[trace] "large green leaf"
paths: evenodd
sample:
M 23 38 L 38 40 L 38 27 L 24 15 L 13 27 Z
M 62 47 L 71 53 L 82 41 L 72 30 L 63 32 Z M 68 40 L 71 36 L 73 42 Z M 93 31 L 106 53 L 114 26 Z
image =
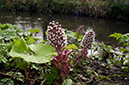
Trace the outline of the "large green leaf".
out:
M 54 49 L 51 45 L 47 44 L 41 44 L 43 43 L 38 44 L 34 44 L 27 46 L 26 42 L 24 41 L 26 40 L 20 39 L 16 41 L 16 42 L 12 48 L 10 52 L 10 55 L 13 57 L 18 57 L 22 58 L 26 61 L 28 62 L 39 63 L 43 63 L 50 62 L 52 58 L 52 55 L 57 55 L 56 51 Z
M 37 58 L 37 64 L 38 62 L 41 63 L 50 62 L 51 58 L 52 60 L 52 55 L 57 55 L 57 54 L 55 50 L 52 46 L 48 44 L 44 44 L 40 43 L 41 44 L 33 44 L 29 46 L 30 48 L 35 54 L 36 60 Z M 35 61 L 35 63 L 36 63 L 36 62 Z

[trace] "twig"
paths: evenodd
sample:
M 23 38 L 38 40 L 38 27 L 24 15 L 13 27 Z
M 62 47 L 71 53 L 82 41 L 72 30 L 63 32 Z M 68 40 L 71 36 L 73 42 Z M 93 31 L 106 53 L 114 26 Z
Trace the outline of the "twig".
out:
M 19 69 L 14 73 L 13 74 L 13 75 L 19 71 Z M 12 78 L 12 77 L 11 76 L 11 78 Z
M 30 85 L 33 85 L 38 78 L 38 76 L 36 74 L 35 77 L 34 81 L 32 81 Z
M 80 81 L 76 79 L 71 77 L 71 76 L 68 77 L 77 82 L 81 82 Z
M 79 79 L 81 84 L 82 84 L 82 80 L 81 80 L 80 76 L 78 76 Z M 76 74 L 76 75 L 80 75 L 75 71 L 74 69 L 74 71 Z
M 45 63 L 44 62 L 45 65 L 51 69 L 52 69 L 50 66 Z
M 111 77 L 120 76 L 124 76 L 129 77 L 129 75 L 121 75 L 123 74 L 119 75 L 120 74 L 116 75 L 111 75 L 103 77 L 95 81 L 92 85 L 96 85 L 94 84 L 104 79 Z
M 31 67 L 32 67 L 32 63 L 31 61 L 29 68 L 29 72 L 28 70 L 29 74 L 28 77 L 30 77 Z
M 47 79 L 47 78 L 43 80 L 40 85 L 44 85 L 44 83 Z
M 26 67 L 25 72 L 26 78 L 28 78 L 27 68 Z
M 34 79 L 33 79 L 22 77 L 17 76 L 4 73 L 0 72 L 0 74 L 7 76 L 20 78 L 31 81 L 34 81 Z M 36 80 L 39 82 L 42 82 L 38 80 Z

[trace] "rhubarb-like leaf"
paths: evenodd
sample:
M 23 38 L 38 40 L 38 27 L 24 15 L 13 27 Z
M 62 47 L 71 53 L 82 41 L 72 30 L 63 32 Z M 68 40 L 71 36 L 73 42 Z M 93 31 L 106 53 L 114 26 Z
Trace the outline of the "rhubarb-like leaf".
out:
M 57 55 L 56 51 L 55 50 L 52 46 L 48 44 L 44 44 L 40 43 L 41 44 L 33 44 L 29 46 L 31 50 L 35 53 L 35 57 L 37 61 L 37 63 L 41 63 L 50 62 L 52 59 L 52 55 Z M 36 61 L 35 62 L 36 64 Z
M 28 46 L 25 41 L 26 40 L 20 39 L 16 41 L 16 42 L 12 48 L 10 52 L 10 55 L 13 57 L 18 57 L 22 58 L 26 61 L 28 62 L 39 63 L 43 63 L 50 62 L 52 59 L 52 55 L 57 55 L 57 54 L 52 46 L 47 44 L 41 44 L 43 43 L 37 44 L 33 44 Z

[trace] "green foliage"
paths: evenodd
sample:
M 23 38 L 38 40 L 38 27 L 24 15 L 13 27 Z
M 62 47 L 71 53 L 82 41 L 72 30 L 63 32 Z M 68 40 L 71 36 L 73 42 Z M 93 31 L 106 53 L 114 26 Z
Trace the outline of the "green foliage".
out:
M 31 34 L 29 35 L 33 35 L 32 34 L 40 32 L 40 29 L 38 28 L 34 29 L 28 29 L 28 30 Z
M 83 36 L 82 35 L 77 33 L 78 32 L 73 32 L 69 30 L 65 30 L 65 32 L 67 36 L 68 40 L 68 44 L 72 44 L 73 43 L 77 46 L 79 47 L 80 45 L 81 40 L 82 41 Z
M 38 44 L 34 44 L 27 46 L 27 45 L 24 39 L 20 39 L 16 41 L 10 52 L 10 55 L 13 57 L 18 57 L 22 58 L 28 62 L 39 63 L 43 63 L 50 62 L 52 58 L 52 55 L 56 55 L 56 53 L 53 47 L 47 44 L 40 44 L 42 43 Z
M 72 80 L 71 79 L 68 79 L 64 80 L 65 81 L 61 84 L 64 85 L 72 85 Z
M 78 40 L 76 41 L 81 41 L 83 37 L 82 35 L 77 33 L 78 32 L 74 32 L 69 30 L 65 30 L 65 32 L 68 38 L 72 38 Z
M 129 33 L 123 34 L 119 33 L 115 33 L 113 34 L 112 34 L 108 37 L 112 37 L 116 38 L 116 41 L 117 39 L 119 44 L 122 43 L 123 43 L 124 48 L 121 48 L 119 49 L 120 53 L 115 52 L 113 53 L 117 54 L 117 57 L 113 59 L 115 60 L 113 62 L 118 65 L 122 65 L 120 64 L 125 65 L 127 66 L 122 66 L 121 68 L 125 71 L 129 71 L 129 62 L 128 64 L 129 60 L 128 54 L 129 55 L 128 53 L 129 51 L 126 47 L 127 46 L 129 46 Z
M 3 68 L 1 67 L 6 68 L 12 64 L 10 64 L 12 60 L 12 57 L 10 57 L 9 52 L 13 44 L 14 43 L 10 42 L 8 43 L 0 43 L 0 63 L 2 63 L 4 64 L 0 67 Z
M 13 39 L 18 39 L 20 37 L 19 33 L 23 33 L 24 32 L 19 29 L 15 27 L 17 26 L 9 24 L 0 24 L 0 42 L 9 41 Z
M 11 29 L 12 30 L 9 29 L 7 29 L 3 31 L 1 29 L 0 32 L 0 36 L 1 34 L 0 39 L 1 41 L 2 39 L 7 41 L 13 38 L 18 38 L 17 34 L 16 36 L 16 31 Z
M 11 71 L 10 72 L 6 72 L 6 74 L 12 75 L 20 77 L 24 77 L 20 72 L 16 72 L 16 73 Z M 12 78 L 15 79 L 24 83 L 24 80 L 22 78 L 18 78 L 14 77 Z
M 128 46 L 129 43 L 125 43 L 129 41 L 129 33 L 125 34 L 117 33 L 113 33 L 115 34 L 112 34 L 108 37 L 113 37 L 117 39 L 115 40 L 118 40 L 119 45 L 120 43 L 124 43 L 126 44 L 123 44 Z
M 0 84 L 3 85 L 14 85 L 14 81 L 12 80 L 17 80 L 19 82 L 23 82 L 24 84 L 24 80 L 20 78 L 13 77 L 11 78 L 4 78 L 0 79 Z M 10 72 L 6 72 L 7 75 L 12 75 L 20 77 L 24 77 L 20 72 L 16 72 L 16 73 L 11 71 Z
M 58 74 L 58 70 L 54 68 L 53 68 L 51 69 L 50 69 L 48 73 L 44 74 L 40 77 L 39 78 L 40 80 L 44 80 L 47 79 L 47 80 L 46 84 L 49 85 L 50 85 L 54 82 L 53 81 L 60 78 Z
M 76 37 L 77 41 L 82 41 L 83 36 L 80 34 L 76 32 L 74 32 L 74 36 Z
M 72 44 L 68 45 L 64 48 L 69 49 L 73 49 L 77 50 L 77 48 L 75 44 Z
M 35 76 L 40 80 L 44 82 L 42 83 L 49 85 L 54 84 L 58 84 L 60 81 L 61 77 L 60 75 L 61 71 L 56 69 L 51 62 L 53 56 L 55 56 L 55 63 L 57 63 L 57 65 L 59 65 L 57 60 L 56 59 L 57 54 L 54 48 L 50 45 L 49 46 L 45 40 L 44 40 L 38 44 L 36 42 L 38 39 L 34 37 L 39 31 L 40 33 L 40 29 L 32 29 L 34 30 L 29 29 L 30 34 L 27 35 L 22 31 L 17 28 L 13 25 L 7 24 L 0 24 L 0 51 L 0 65 L 2 65 L 0 68 L 0 72 L 2 72 L 6 74 L 7 75 L 12 75 L 11 79 L 3 75 L 0 79 L 0 84 L 13 85 L 15 84 L 15 81 L 17 81 L 21 84 L 25 83 L 23 79 L 26 79 L 25 75 L 29 75 L 28 79 L 32 79 L 34 77 L 29 77 L 34 75 L 35 73 L 32 72 L 36 72 L 41 75 L 39 76 Z M 67 51 L 58 56 L 60 60 L 60 56 L 64 56 L 63 59 L 65 59 L 67 63 L 65 69 L 60 69 L 66 72 L 65 70 L 72 71 L 69 75 L 71 79 L 66 79 L 66 80 L 63 81 L 62 85 L 72 85 L 73 81 L 71 80 L 72 79 L 75 80 L 75 79 L 71 77 L 76 77 L 80 75 L 78 74 L 86 74 L 88 78 L 95 77 L 95 79 L 99 80 L 100 76 L 97 72 L 93 71 L 90 67 L 86 66 L 89 63 L 87 59 L 78 59 L 80 60 L 79 62 L 81 63 L 77 63 L 77 67 L 74 68 L 74 59 L 76 59 L 76 57 L 80 56 L 79 51 L 81 51 L 81 47 L 80 43 L 82 39 L 82 35 L 76 33 L 68 30 L 65 30 L 68 40 L 72 39 L 73 41 L 68 43 L 68 44 L 65 48 L 66 50 Z M 102 42 L 101 44 L 97 45 L 94 44 L 92 48 L 97 54 L 93 54 L 92 60 L 96 59 L 101 60 L 103 60 L 102 59 L 106 61 L 108 65 L 107 66 L 105 65 L 106 69 L 112 67 L 110 66 L 111 64 L 120 65 L 124 72 L 125 71 L 129 71 L 129 61 L 128 54 L 129 56 L 129 51 L 126 47 L 120 49 L 111 47 L 111 46 L 106 45 Z M 128 46 L 129 40 L 129 34 L 114 33 L 109 36 L 117 39 L 119 43 L 123 43 L 125 45 L 123 46 Z M 80 67 L 82 67 L 85 66 L 85 70 L 80 69 Z M 26 2 L 30 5 L 32 3 Z M 25 69 L 27 72 L 23 73 Z M 63 66 L 65 66 L 63 62 L 62 66 Z M 19 39 L 21 37 L 24 39 Z M 22 34 L 20 36 L 19 32 L 20 33 Z M 74 42 L 74 44 L 70 43 Z M 68 50 L 72 50 L 71 52 Z M 61 66 L 57 66 L 60 68 Z M 10 70 L 8 73 L 8 69 Z M 18 70 L 15 72 L 13 71 Z M 78 80 L 75 81 L 79 82 Z M 105 56 L 106 53 L 106 58 Z M 17 77 L 12 77 L 15 76 Z M 21 77 L 23 78 L 18 78 Z
M 126 46 L 128 46 L 127 43 L 129 43 L 129 37 L 127 32 L 127 34 L 116 33 L 112 34 L 108 37 L 112 37 L 116 38 L 116 41 L 117 39 L 119 44 L 122 43 L 124 44 L 123 46 L 125 47 L 121 48 L 123 47 L 119 48 L 120 47 L 114 48 L 112 47 L 104 44 L 104 43 L 98 45 L 101 46 L 103 50 L 100 51 L 98 55 L 99 55 L 99 57 L 95 57 L 99 59 L 101 56 L 101 61 L 102 59 L 106 60 L 106 61 L 109 66 L 106 66 L 106 68 L 110 68 L 111 66 L 109 65 L 113 64 L 117 65 L 121 65 L 121 68 L 125 71 L 129 71 L 129 62 L 128 64 L 129 60 L 129 56 L 128 58 L 129 52 L 129 51 L 125 46 Z M 125 45 L 125 44 L 125 43 L 127 44 Z M 96 56 L 95 54 L 94 56 Z
M 102 41 L 102 44 L 98 44 L 107 52 L 110 53 L 112 49 L 112 47 L 107 45 L 105 45 Z
M 31 33 L 28 35 L 27 36 L 24 32 L 17 28 L 16 27 L 15 25 L 7 24 L 0 24 L 0 37 L 1 35 L 0 44 L 0 64 L 2 65 L 0 69 L 4 70 L 10 66 L 13 68 L 17 69 L 18 68 L 23 70 L 28 68 L 30 64 L 30 62 L 39 63 L 35 65 L 37 65 L 43 63 L 50 62 L 52 58 L 52 55 L 56 55 L 57 54 L 52 46 L 51 46 L 47 44 L 38 43 L 40 44 L 34 44 L 38 39 L 33 37 L 39 32 L 40 32 L 40 30 L 39 28 L 31 30 L 32 29 L 27 30 Z M 20 83 L 24 83 L 24 80 L 22 78 L 18 78 L 21 77 L 25 77 L 19 72 L 15 72 L 9 71 L 11 72 L 6 72 L 6 74 L 12 75 L 17 77 L 7 78 L 1 78 L 0 76 L 0 84 L 13 85 L 14 85 L 15 82 L 13 81 L 20 81 Z M 42 71 L 47 68 L 41 68 L 41 66 L 40 65 L 33 68 L 35 69 L 42 72 Z M 54 71 L 52 71 L 53 75 L 55 74 Z M 23 37 L 23 39 L 18 39 L 21 37 Z M 57 79 L 57 75 L 58 75 L 57 73 L 56 77 Z M 11 55 L 12 57 L 9 56 Z M 53 79 L 55 78 L 54 76 Z M 36 69 L 37 68 L 39 69 Z
M 67 32 L 65 32 L 68 38 L 77 38 L 74 36 L 74 32 L 67 30 L 65 31 Z
M 90 67 L 87 67 L 86 73 L 87 72 L 89 79 L 93 74 Z
M 5 44 L 1 43 L 0 46 L 0 63 L 3 62 L 3 63 L 7 63 L 8 62 L 7 58 L 10 57 L 9 54 L 9 49 L 10 49 L 12 44 L 11 43 L 7 44 Z
M 2 85 L 6 84 L 7 85 L 14 85 L 14 81 L 9 78 L 4 78 L 0 80 L 0 84 Z
M 113 15 L 111 16 L 115 16 L 117 18 L 123 18 L 121 19 L 125 18 L 129 18 L 128 16 L 129 12 L 129 8 L 128 10 L 129 6 L 129 1 L 128 0 L 124 1 L 126 0 L 116 0 L 118 1 L 114 0 L 110 0 L 110 5 L 109 5 L 111 10 L 110 10 Z
M 19 58 L 17 57 L 12 59 L 15 61 L 13 63 L 16 67 L 23 70 L 27 68 L 28 66 L 28 64 L 23 58 Z
M 40 31 L 40 29 L 38 28 L 34 29 L 29 29 L 27 30 L 31 33 L 30 34 L 26 35 L 24 32 L 22 36 L 26 41 L 26 42 L 28 45 L 38 43 L 36 42 L 40 42 L 40 40 L 43 40 L 36 37 L 37 35 Z

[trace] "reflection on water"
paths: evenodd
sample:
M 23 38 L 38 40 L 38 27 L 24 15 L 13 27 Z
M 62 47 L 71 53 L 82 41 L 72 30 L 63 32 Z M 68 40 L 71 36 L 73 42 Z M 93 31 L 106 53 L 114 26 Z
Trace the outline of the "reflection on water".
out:
M 25 32 L 28 28 L 32 29 L 36 28 L 40 28 L 41 30 L 40 34 L 38 36 L 42 38 L 44 37 L 42 36 L 46 37 L 45 36 L 44 32 L 46 31 L 48 23 L 51 21 L 57 21 L 62 24 L 63 28 L 70 29 L 68 30 L 76 31 L 79 26 L 81 25 L 85 25 L 84 31 L 85 30 L 89 27 L 93 28 L 94 32 L 95 30 L 96 36 L 96 41 L 101 42 L 103 41 L 104 42 L 107 44 L 114 44 L 116 43 L 114 38 L 109 38 L 108 36 L 113 33 L 116 32 L 125 33 L 129 32 L 129 24 L 128 24 L 125 22 L 121 22 L 112 20 L 96 19 L 85 17 L 70 16 L 66 15 L 61 15 L 57 14 L 59 15 L 42 14 L 32 13 L 34 14 L 29 13 L 25 13 L 21 12 L 22 13 L 18 13 L 14 15 L 13 13 L 0 13 L 0 23 L 7 23 L 16 24 L 18 28 L 23 29 Z

